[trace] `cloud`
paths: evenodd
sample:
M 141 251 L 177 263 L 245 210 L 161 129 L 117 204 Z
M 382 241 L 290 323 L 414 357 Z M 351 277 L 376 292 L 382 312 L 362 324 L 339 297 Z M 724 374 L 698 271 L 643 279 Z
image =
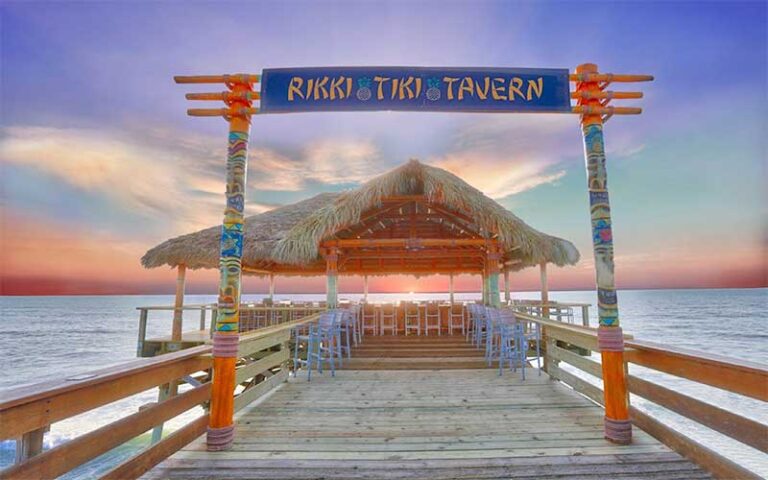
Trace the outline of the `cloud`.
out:
M 532 122 L 524 116 L 498 116 L 475 122 L 460 129 L 454 137 L 451 148 L 444 154 L 430 158 L 429 163 L 453 172 L 491 197 L 499 199 L 534 188 L 540 185 L 556 182 L 566 174 L 565 165 L 567 159 L 580 155 L 579 130 L 574 128 L 572 119 L 555 116 Z

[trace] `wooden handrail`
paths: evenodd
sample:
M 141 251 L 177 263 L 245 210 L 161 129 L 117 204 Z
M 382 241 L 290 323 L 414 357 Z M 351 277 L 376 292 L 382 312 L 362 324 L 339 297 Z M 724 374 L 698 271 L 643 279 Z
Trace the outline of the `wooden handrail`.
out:
M 624 343 L 629 349 L 625 354 L 626 361 L 698 382 L 764 401 L 768 401 L 768 367 L 757 363 L 677 347 L 673 347 L 645 341 L 634 340 Z
M 53 384 L 46 382 L 18 388 L 3 392 L 0 402 L 0 439 L 14 438 L 22 434 L 143 391 L 161 384 L 210 367 L 210 346 L 200 346 L 174 353 L 147 359 L 141 359 L 124 364 L 73 377 L 76 380 L 61 380 Z

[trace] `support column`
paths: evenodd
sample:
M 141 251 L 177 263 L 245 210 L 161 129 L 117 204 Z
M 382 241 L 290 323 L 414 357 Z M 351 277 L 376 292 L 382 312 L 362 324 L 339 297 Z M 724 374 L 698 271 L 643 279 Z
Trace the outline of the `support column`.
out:
M 498 251 L 495 247 L 489 247 L 487 254 L 487 263 L 486 267 L 488 274 L 488 305 L 496 308 L 500 308 L 499 274 L 500 272 L 499 265 L 500 255 Z
M 449 277 L 449 300 L 452 305 L 454 302 L 454 274 L 450 272 Z
M 367 303 L 368 299 L 369 285 L 368 280 L 368 276 L 364 274 L 363 285 L 363 301 Z
M 177 267 L 177 276 L 173 319 L 172 328 L 172 342 L 181 342 L 182 338 L 182 334 L 183 312 L 182 308 L 184 303 L 185 285 L 185 280 L 186 264 L 179 264 Z
M 549 316 L 549 307 L 545 306 L 549 303 L 548 286 L 548 282 L 547 265 L 545 261 L 540 264 L 540 277 L 541 293 L 542 313 L 541 311 L 542 316 L 548 318 Z
M 629 402 L 623 356 L 624 344 L 622 331 L 619 325 L 619 318 L 614 276 L 614 258 L 609 197 L 607 183 L 605 150 L 603 136 L 603 121 L 601 115 L 583 115 L 581 120 L 585 151 L 588 184 L 598 300 L 599 325 L 598 332 L 598 344 L 601 352 L 604 387 L 605 413 L 605 438 L 616 443 L 627 444 L 631 442 L 632 430 L 628 412 Z M 594 93 L 602 91 L 601 85 L 597 82 L 577 82 L 576 88 L 578 92 L 588 91 Z M 597 73 L 597 66 L 593 64 L 583 64 L 576 68 L 576 73 Z M 599 107 L 601 101 L 593 97 L 579 100 L 580 105 Z
M 504 273 L 505 295 L 505 304 L 509 304 L 511 300 L 510 285 L 510 275 L 509 268 L 505 268 Z
M 235 371 L 239 338 L 239 322 L 242 268 L 243 227 L 247 164 L 247 146 L 250 128 L 250 115 L 243 113 L 229 117 L 230 132 L 228 141 L 226 203 L 220 241 L 220 282 L 215 332 L 213 336 L 213 382 L 211 394 L 210 417 L 207 435 L 207 447 L 209 451 L 229 450 L 234 437 L 233 409 L 234 405 Z M 250 84 L 237 82 L 228 85 L 234 94 L 245 94 L 251 91 Z M 251 106 L 250 101 L 238 99 L 232 102 L 230 110 L 246 109 Z
M 482 279 L 482 304 L 484 305 L 488 305 L 488 276 L 486 271 L 484 270 L 482 274 L 481 281 Z
M 326 273 L 327 279 L 326 283 L 327 303 L 327 308 L 332 309 L 337 307 L 338 301 L 338 252 L 336 249 L 329 249 L 325 255 L 326 263 Z
M 275 279 L 274 274 L 270 274 L 269 277 L 269 297 L 270 303 L 274 305 L 275 282 Z

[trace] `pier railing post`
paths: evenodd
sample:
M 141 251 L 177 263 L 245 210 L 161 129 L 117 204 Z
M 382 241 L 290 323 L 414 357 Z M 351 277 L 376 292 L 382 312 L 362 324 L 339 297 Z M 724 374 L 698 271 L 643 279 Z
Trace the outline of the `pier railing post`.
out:
M 589 194 L 598 301 L 599 326 L 598 331 L 598 344 L 601 352 L 604 387 L 605 413 L 605 438 L 616 443 L 626 444 L 631 442 L 632 431 L 628 411 L 629 401 L 623 356 L 624 345 L 622 331 L 619 325 L 619 318 L 614 276 L 614 258 L 610 209 L 606 171 L 606 161 L 603 134 L 603 120 L 601 115 L 585 114 L 581 120 L 584 141 Z M 577 92 L 601 93 L 603 87 L 598 82 L 577 82 Z M 596 95 L 581 99 L 578 104 L 593 107 L 601 107 L 600 101 Z M 590 73 L 597 73 L 597 66 L 593 64 L 583 64 L 576 68 L 577 74 Z
M 209 451 L 227 450 L 234 439 L 234 425 L 233 421 L 234 405 L 235 375 L 239 337 L 239 322 L 242 268 L 242 255 L 247 163 L 247 149 L 250 127 L 250 101 L 244 99 L 251 90 L 251 84 L 239 80 L 238 76 L 233 76 L 233 82 L 227 85 L 235 95 L 242 95 L 230 103 L 230 111 L 237 112 L 229 117 L 229 131 L 227 165 L 226 205 L 221 233 L 220 250 L 220 282 L 215 332 L 213 338 L 213 383 L 211 395 L 210 420 L 207 435 L 207 447 Z

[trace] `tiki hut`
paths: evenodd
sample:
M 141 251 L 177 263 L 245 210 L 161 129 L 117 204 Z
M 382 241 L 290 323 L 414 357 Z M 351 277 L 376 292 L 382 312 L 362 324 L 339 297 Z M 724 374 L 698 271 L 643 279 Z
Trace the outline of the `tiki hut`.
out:
M 537 231 L 480 191 L 448 171 L 412 160 L 405 164 L 370 180 L 356 189 L 338 193 L 323 193 L 302 201 L 249 217 L 245 220 L 242 264 L 244 273 L 261 275 L 364 275 L 408 274 L 419 275 L 472 273 L 490 277 L 502 270 L 507 272 L 550 263 L 558 266 L 573 265 L 579 260 L 579 253 L 571 242 Z M 218 268 L 220 227 L 216 226 L 168 240 L 149 250 L 140 261 L 147 268 L 184 266 L 191 269 Z

